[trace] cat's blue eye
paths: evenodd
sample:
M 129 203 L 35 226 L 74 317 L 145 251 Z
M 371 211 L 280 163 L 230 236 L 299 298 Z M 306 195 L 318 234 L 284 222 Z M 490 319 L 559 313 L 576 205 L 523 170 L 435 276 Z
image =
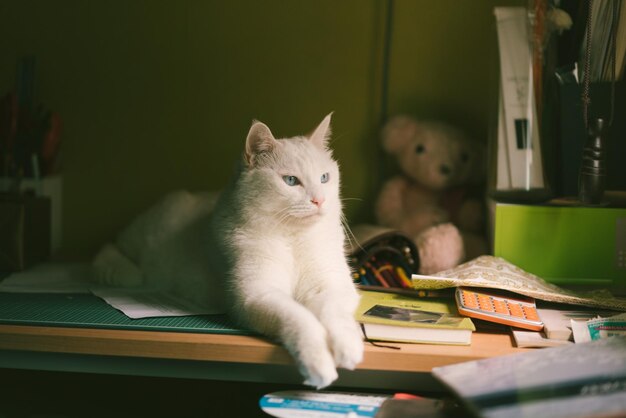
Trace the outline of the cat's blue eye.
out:
M 283 179 L 287 185 L 292 186 L 299 185 L 300 183 L 299 179 L 295 176 L 287 175 L 282 177 L 284 178 Z
M 324 173 L 321 177 L 321 183 L 324 183 L 328 182 L 329 178 L 329 173 Z

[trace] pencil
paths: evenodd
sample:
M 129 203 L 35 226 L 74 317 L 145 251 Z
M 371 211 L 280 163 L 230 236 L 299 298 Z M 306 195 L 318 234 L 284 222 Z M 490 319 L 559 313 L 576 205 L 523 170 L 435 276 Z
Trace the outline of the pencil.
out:
M 385 264 L 379 267 L 379 271 L 388 279 L 386 280 L 393 282 L 394 286 L 400 288 L 405 287 L 402 282 L 400 278 L 398 277 L 396 273 L 393 265 L 389 263 L 385 263 Z
M 374 275 L 376 279 L 380 284 L 382 286 L 387 288 L 391 287 L 389 283 L 385 279 L 372 265 L 371 263 L 367 262 L 366 261 L 365 265 Z
M 363 267 L 361 267 L 358 273 L 360 278 L 361 284 L 368 285 L 370 284 L 367 276 L 366 271 Z
M 396 267 L 396 271 L 398 276 L 402 282 L 404 286 L 402 287 L 412 288 L 412 283 L 408 278 L 406 274 L 404 269 L 400 267 Z
M 372 257 L 371 262 L 376 270 L 387 282 L 391 287 L 403 287 L 396 276 L 392 266 L 390 262 L 386 260 L 380 260 L 376 257 Z

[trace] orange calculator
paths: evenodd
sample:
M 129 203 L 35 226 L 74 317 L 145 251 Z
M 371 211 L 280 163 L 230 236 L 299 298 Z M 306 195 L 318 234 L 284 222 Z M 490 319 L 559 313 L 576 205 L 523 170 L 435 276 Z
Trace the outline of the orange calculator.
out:
M 543 324 L 538 314 L 534 300 L 531 298 L 521 298 L 500 295 L 496 292 L 491 292 L 480 290 L 458 287 L 455 295 L 459 313 L 466 316 L 479 319 L 503 324 L 530 330 L 539 331 L 543 329 Z

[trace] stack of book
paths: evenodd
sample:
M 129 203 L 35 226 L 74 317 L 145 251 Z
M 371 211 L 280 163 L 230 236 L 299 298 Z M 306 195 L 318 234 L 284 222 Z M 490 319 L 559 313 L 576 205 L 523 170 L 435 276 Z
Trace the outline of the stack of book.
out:
M 465 345 L 471 344 L 471 337 L 475 327 L 470 318 L 461 317 L 456 312 L 456 306 L 453 299 L 418 298 L 399 294 L 392 293 L 361 290 L 361 302 L 356 314 L 356 319 L 362 324 L 366 340 L 418 343 Z

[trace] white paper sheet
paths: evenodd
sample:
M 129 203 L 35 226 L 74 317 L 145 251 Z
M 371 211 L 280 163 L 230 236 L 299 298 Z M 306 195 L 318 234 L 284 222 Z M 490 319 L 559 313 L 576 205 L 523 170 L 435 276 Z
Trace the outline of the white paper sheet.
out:
M 133 319 L 152 317 L 181 316 L 208 314 L 220 314 L 225 312 L 216 308 L 194 304 L 194 303 L 159 290 L 142 288 L 106 288 L 103 287 L 93 290 L 93 294 L 103 299 L 110 305 L 119 310 L 129 317 Z
M 551 347 L 563 345 L 573 344 L 573 342 L 567 340 L 551 339 L 547 338 L 544 333 L 541 332 L 512 329 L 512 333 L 517 347 L 524 348 L 532 348 Z

